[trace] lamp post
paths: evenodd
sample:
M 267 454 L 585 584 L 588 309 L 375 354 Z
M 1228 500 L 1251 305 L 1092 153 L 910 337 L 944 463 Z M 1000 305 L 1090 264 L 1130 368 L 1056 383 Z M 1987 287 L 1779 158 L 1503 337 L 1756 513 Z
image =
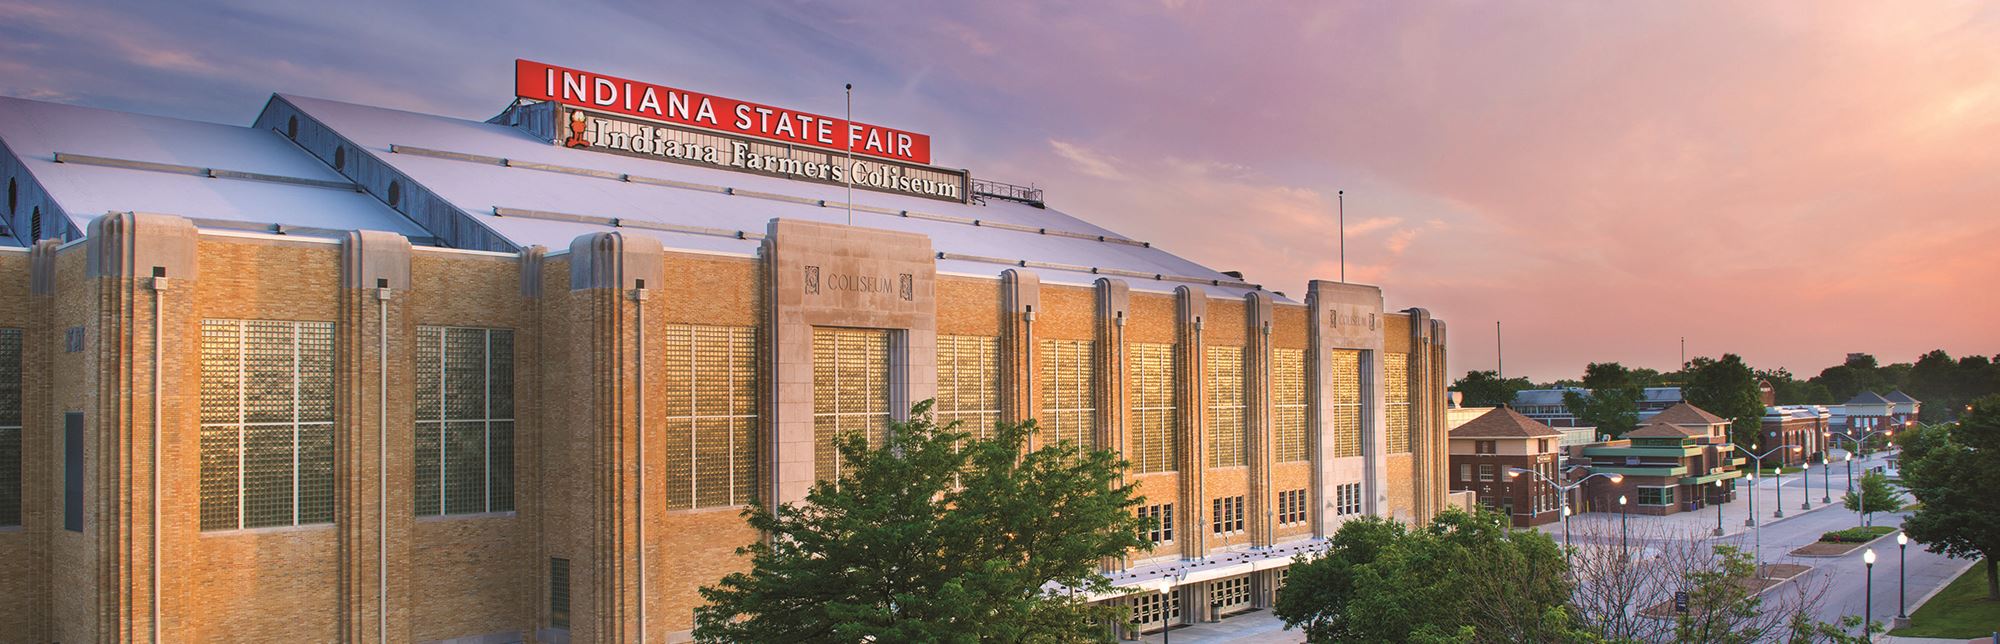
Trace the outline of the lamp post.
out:
M 1773 476 L 1775 480 L 1776 496 L 1775 503 L 1774 518 L 1783 518 L 1784 514 L 1783 510 L 1784 504 L 1782 500 L 1782 463 L 1774 469 Z
M 1618 503 L 1620 508 L 1621 528 L 1621 549 L 1627 552 L 1621 553 L 1621 557 L 1629 558 L 1629 549 L 1628 538 L 1629 532 L 1626 508 L 1627 502 L 1627 497 L 1621 494 L 1618 498 Z
M 1898 592 L 1898 620 L 1907 620 L 1905 600 L 1905 593 L 1906 577 L 1905 573 L 1906 565 L 1906 554 L 1908 538 L 1906 533 L 1898 533 L 1897 540 L 1899 551 Z
M 1745 476 L 1749 490 L 1747 495 L 1749 503 L 1749 511 L 1745 521 L 1746 526 L 1754 527 L 1758 525 L 1756 518 L 1755 499 L 1756 474 L 1752 473 Z
M 1823 481 L 1823 504 L 1830 504 L 1830 477 L 1831 471 L 1829 450 L 1822 450 Z
M 1750 519 L 1746 520 L 1746 525 L 1750 526 L 1750 531 L 1753 537 L 1753 570 L 1761 579 L 1761 533 L 1758 529 L 1759 525 L 1755 521 L 1756 512 L 1754 503 L 1756 480 L 1755 473 L 1747 476 L 1750 490 L 1749 494 L 1750 502 Z
M 1722 491 L 1724 480 L 1720 479 L 1715 481 L 1715 487 L 1717 491 L 1717 500 L 1715 504 L 1717 508 L 1717 525 L 1714 531 L 1714 536 L 1721 536 L 1724 534 L 1723 519 L 1723 499 L 1727 496 Z
M 1802 478 L 1801 505 L 1801 510 L 1806 511 L 1810 510 L 1809 486 L 1810 472 L 1810 460 L 1802 460 L 1801 471 Z
M 1853 493 L 1853 462 L 1856 451 L 1865 450 L 1866 442 L 1876 436 L 1893 437 L 1895 430 L 1892 426 L 1891 428 L 1868 432 L 1857 438 L 1847 433 L 1834 433 L 1828 430 L 1822 433 L 1831 439 L 1847 439 L 1855 449 L 1849 451 L 1847 461 L 1848 492 Z
M 1863 634 L 1869 633 L 1872 619 L 1872 569 L 1876 559 L 1875 551 L 1871 548 L 1864 552 L 1863 558 L 1866 569 L 1866 581 L 1864 593 L 1864 605 Z
M 1580 487 L 1588 480 L 1598 477 L 1604 477 L 1615 485 L 1622 483 L 1624 475 L 1616 473 L 1593 473 L 1566 485 L 1560 484 L 1538 471 L 1515 467 L 1508 467 L 1505 473 L 1510 480 L 1524 474 L 1529 474 L 1558 490 L 1560 495 L 1564 536 L 1564 547 L 1567 555 L 1570 545 L 1569 520 L 1571 512 L 1568 502 L 1569 492 Z
M 1782 450 L 1789 449 L 1795 451 L 1803 450 L 1802 446 L 1795 444 L 1787 444 L 1774 447 L 1760 454 L 1756 454 L 1730 441 L 1728 445 L 1744 454 L 1753 460 L 1756 470 L 1761 471 L 1761 460 Z M 1755 494 L 1754 475 L 1751 479 L 1751 488 L 1749 494 L 1751 500 L 1750 507 L 1750 514 L 1746 521 L 1745 526 L 1757 526 L 1757 519 L 1754 502 Z M 1779 509 L 1773 516 L 1782 517 L 1782 492 L 1780 488 L 1779 493 Z

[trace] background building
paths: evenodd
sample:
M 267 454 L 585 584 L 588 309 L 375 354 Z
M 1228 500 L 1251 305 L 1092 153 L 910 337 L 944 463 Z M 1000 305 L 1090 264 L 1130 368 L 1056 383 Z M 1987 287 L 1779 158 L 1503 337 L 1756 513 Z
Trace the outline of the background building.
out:
M 1736 453 L 1728 438 L 1730 422 L 1684 402 L 1659 413 L 1648 422 L 1616 440 L 1580 446 L 1575 463 L 1586 466 L 1591 473 L 1614 473 L 1624 475 L 1624 481 L 1615 484 L 1599 477 L 1584 484 L 1582 511 L 1619 511 L 1618 496 L 1627 496 L 1627 512 L 1660 515 L 1697 510 L 1713 503 L 1725 503 L 1734 498 L 1733 480 L 1743 475 L 1738 469 L 1747 460 Z
M 1421 523 L 1450 502 L 1446 477 L 1444 325 L 1422 309 L 1388 310 L 1377 287 L 1315 280 L 1297 301 L 1051 209 L 1040 193 L 931 164 L 905 131 L 855 124 L 893 143 L 846 160 L 823 145 L 699 121 L 626 115 L 630 103 L 565 95 L 599 77 L 522 61 L 521 99 L 488 123 L 288 95 L 274 96 L 249 128 L 0 98 L 0 176 L 8 185 L 8 239 L 28 247 L 0 251 L 0 524 L 0 631 L 27 641 L 512 641 L 662 641 L 688 634 L 700 586 L 746 566 L 734 549 L 760 538 L 738 515 L 750 498 L 791 503 L 842 468 L 828 442 L 836 431 L 880 432 L 918 401 L 935 398 L 940 421 L 1040 420 L 1036 445 L 1066 439 L 1121 451 L 1146 502 L 1155 546 L 1107 566 L 1145 625 L 1200 619 L 1269 603 L 1289 559 L 1366 513 Z M 694 106 L 722 98 L 657 88 Z M 857 178 L 851 198 L 833 170 Z

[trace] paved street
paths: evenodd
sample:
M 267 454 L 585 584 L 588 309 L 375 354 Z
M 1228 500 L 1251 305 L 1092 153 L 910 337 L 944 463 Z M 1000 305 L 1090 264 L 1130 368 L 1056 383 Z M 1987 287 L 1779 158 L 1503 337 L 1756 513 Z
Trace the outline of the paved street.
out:
M 1745 527 L 1750 505 L 1748 494 L 1722 507 L 1723 542 L 1758 551 L 1763 563 L 1791 563 L 1813 567 L 1812 571 L 1789 584 L 1810 583 L 1826 587 L 1818 618 L 1829 622 L 1861 613 L 1870 587 L 1862 549 L 1838 558 L 1794 557 L 1789 552 L 1816 541 L 1823 532 L 1859 525 L 1859 515 L 1838 506 L 1847 484 L 1846 468 L 1837 461 L 1829 482 L 1816 464 L 1808 481 L 1794 474 L 1783 477 L 1784 518 L 1773 518 L 1781 492 L 1777 481 L 1766 479 L 1756 485 L 1757 528 Z M 1874 619 L 1886 623 L 1897 615 L 1899 569 L 1906 573 L 1908 609 L 1913 610 L 1921 598 L 1950 581 L 1972 562 L 1932 554 L 1913 542 L 1907 552 L 1907 569 L 1900 566 L 1894 534 L 1871 544 L 1878 557 L 1873 576 Z M 1304 641 L 1302 633 L 1282 630 L 1282 623 L 1265 610 L 1173 631 L 1172 642 L 1200 643 Z M 1632 534 L 1672 535 L 1698 534 L 1708 539 L 1716 525 L 1716 510 L 1708 508 L 1661 517 L 1627 515 Z M 1580 546 L 1588 534 L 1617 535 L 1619 516 L 1614 513 L 1590 513 L 1571 517 L 1572 537 Z M 1899 526 L 1904 518 L 1901 514 L 1875 513 L 1874 525 Z M 1865 468 L 1883 464 L 1886 454 L 1855 460 L 1856 478 Z M 1563 532 L 1560 522 L 1539 527 L 1560 541 Z M 1163 643 L 1170 638 L 1156 632 L 1142 641 Z M 1787 593 L 1790 587 L 1778 587 L 1770 592 Z M 1800 503 L 1808 503 L 1811 510 L 1800 510 Z M 1833 499 L 1831 504 L 1822 501 L 1823 494 Z

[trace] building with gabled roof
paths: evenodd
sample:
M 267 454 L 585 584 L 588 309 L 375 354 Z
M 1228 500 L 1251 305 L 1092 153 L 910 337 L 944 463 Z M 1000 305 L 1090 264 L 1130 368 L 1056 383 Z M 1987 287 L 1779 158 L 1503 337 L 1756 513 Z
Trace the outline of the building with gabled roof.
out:
M 1148 544 L 1105 567 L 1119 591 L 1091 598 L 1131 605 L 1143 631 L 1269 605 L 1293 556 L 1319 548 L 1342 523 L 1369 514 L 1423 524 L 1448 504 L 1444 323 L 1420 308 L 1390 310 L 1378 286 L 1315 280 L 1285 295 L 1064 212 L 1038 191 L 934 163 L 921 146 L 833 152 L 821 140 L 659 115 L 578 96 L 535 99 L 539 66 L 520 60 L 525 80 L 494 119 L 466 119 L 292 95 L 273 95 L 251 125 L 223 125 L 0 97 L 0 179 L 9 185 L 0 241 L 0 395 L 0 461 L 0 597 L 0 632 L 25 641 L 671 641 L 688 637 L 701 586 L 748 567 L 736 549 L 763 538 L 740 517 L 748 502 L 791 503 L 845 472 L 832 438 L 853 431 L 876 438 L 926 399 L 942 422 L 1040 421 L 1035 447 L 1070 442 L 1118 452 L 1145 502 Z M 841 129 L 900 140 L 914 133 L 838 119 Z M 836 119 L 789 112 L 830 132 Z
M 1561 492 L 1555 484 L 1566 480 L 1559 470 L 1562 433 L 1507 407 L 1491 410 L 1448 431 L 1452 489 L 1473 491 L 1477 503 L 1490 510 L 1509 516 L 1516 528 L 1538 525 L 1561 519 Z
M 1619 439 L 1572 448 L 1572 461 L 1593 473 L 1619 474 L 1624 480 L 1614 484 L 1600 477 L 1584 484 L 1584 504 L 1587 511 L 1619 511 L 1618 497 L 1626 497 L 1625 511 L 1661 515 L 1695 510 L 1734 499 L 1734 481 L 1743 474 L 1739 469 L 1746 460 L 1729 441 L 1730 422 L 1685 402 L 1666 409 Z

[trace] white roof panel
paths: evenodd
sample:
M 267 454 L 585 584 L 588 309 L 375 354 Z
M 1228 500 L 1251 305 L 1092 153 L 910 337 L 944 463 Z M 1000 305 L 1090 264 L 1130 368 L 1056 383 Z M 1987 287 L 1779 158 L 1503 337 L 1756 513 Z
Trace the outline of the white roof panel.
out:
M 0 97 L 0 138 L 80 229 L 86 229 L 88 220 L 109 211 L 151 211 L 201 219 L 339 230 L 361 229 L 386 230 L 414 237 L 429 236 L 427 231 L 364 193 L 332 188 L 239 179 L 227 179 L 80 163 L 56 163 L 53 155 L 59 153 L 257 173 L 314 180 L 345 182 L 341 176 L 275 133 L 239 127 L 5 97 Z

